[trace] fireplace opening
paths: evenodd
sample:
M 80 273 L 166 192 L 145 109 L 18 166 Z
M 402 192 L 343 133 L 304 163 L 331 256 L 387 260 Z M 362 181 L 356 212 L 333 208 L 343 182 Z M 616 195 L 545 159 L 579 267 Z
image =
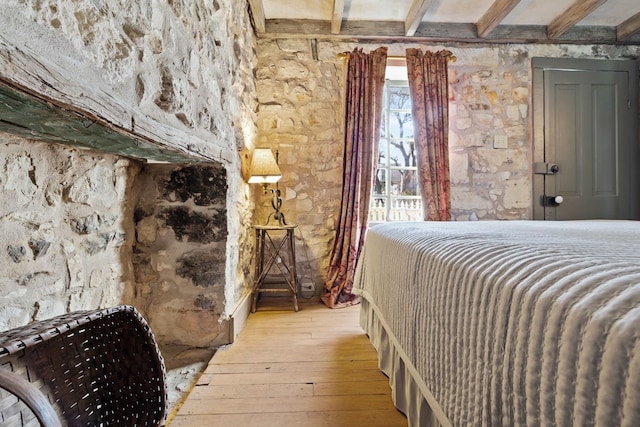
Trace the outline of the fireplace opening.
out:
M 5 268 L 0 276 L 0 329 L 4 330 L 72 311 L 93 309 L 122 304 L 134 304 L 148 321 L 163 353 L 168 370 L 182 373 L 174 380 L 179 382 L 196 373 L 218 347 L 230 342 L 229 322 L 224 317 L 224 300 L 227 229 L 227 176 L 222 164 L 164 147 L 128 130 L 123 131 L 90 114 L 60 107 L 57 103 L 0 84 L 0 178 L 3 203 L 0 209 L 0 257 Z

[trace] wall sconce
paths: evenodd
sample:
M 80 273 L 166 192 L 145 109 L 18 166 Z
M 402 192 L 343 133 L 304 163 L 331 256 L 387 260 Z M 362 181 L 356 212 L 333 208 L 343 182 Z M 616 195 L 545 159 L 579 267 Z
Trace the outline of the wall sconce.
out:
M 257 148 L 253 151 L 250 170 L 249 183 L 257 183 L 262 185 L 265 194 L 267 194 L 269 184 L 276 183 L 276 189 L 271 189 L 272 196 L 271 203 L 274 210 L 269 216 L 267 220 L 267 225 L 272 216 L 276 220 L 280 226 L 286 225 L 284 215 L 280 210 L 282 203 L 280 190 L 277 187 L 277 183 L 282 176 L 281 172 L 278 166 L 278 150 L 276 153 L 275 158 L 270 148 Z

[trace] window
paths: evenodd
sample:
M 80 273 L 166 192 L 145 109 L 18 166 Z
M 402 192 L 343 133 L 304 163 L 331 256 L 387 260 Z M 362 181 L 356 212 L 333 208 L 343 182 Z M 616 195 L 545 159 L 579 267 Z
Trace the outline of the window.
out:
M 370 206 L 369 221 L 374 222 L 397 221 L 422 221 L 423 217 L 422 201 L 419 190 L 415 151 L 413 136 L 413 127 L 409 89 L 406 74 L 406 67 L 388 66 L 386 74 L 388 78 L 385 82 L 383 100 L 383 107 L 379 145 L 378 163 Z

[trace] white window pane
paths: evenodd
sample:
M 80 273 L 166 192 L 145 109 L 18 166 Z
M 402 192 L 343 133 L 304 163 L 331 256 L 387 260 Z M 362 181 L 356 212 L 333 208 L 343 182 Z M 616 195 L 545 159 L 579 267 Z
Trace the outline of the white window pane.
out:
M 389 113 L 389 119 L 388 130 L 390 138 L 413 138 L 414 132 L 413 124 L 412 119 L 412 114 L 408 112 L 401 112 L 393 111 Z
M 390 194 L 393 196 L 417 196 L 417 176 L 415 170 L 399 169 L 401 170 L 393 170 L 391 174 L 390 189 Z
M 389 157 L 388 150 L 388 144 L 387 140 L 383 139 L 382 138 L 379 142 L 378 147 L 378 164 L 388 166 L 388 161 Z
M 386 169 L 377 169 L 374 185 L 374 195 L 385 195 L 387 192 L 387 186 L 386 188 L 387 182 L 387 173 Z
M 391 166 L 400 167 L 404 166 L 407 167 L 416 167 L 415 152 L 413 142 L 409 141 L 392 141 L 390 145 L 390 152 L 389 157 Z
M 388 133 L 387 135 L 388 128 L 387 124 L 388 118 L 386 114 L 383 114 L 381 118 L 380 134 L 381 138 L 388 138 Z
M 418 194 L 417 190 L 418 186 L 417 179 L 417 172 L 414 170 L 399 169 L 401 170 L 394 170 L 391 175 L 391 196 L 417 196 Z
M 409 91 L 409 87 L 403 87 L 391 86 L 389 89 L 389 108 L 392 110 L 411 110 L 411 103 Z

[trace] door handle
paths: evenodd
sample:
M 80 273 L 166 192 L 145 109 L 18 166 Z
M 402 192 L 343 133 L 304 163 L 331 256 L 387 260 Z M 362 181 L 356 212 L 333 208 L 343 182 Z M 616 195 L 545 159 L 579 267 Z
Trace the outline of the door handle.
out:
M 542 162 L 535 162 L 534 165 L 534 174 L 553 175 L 557 174 L 560 170 L 559 165 L 555 164 L 548 163 Z
M 560 205 L 564 200 L 562 196 L 558 195 L 559 196 L 543 196 L 543 205 L 547 207 L 556 207 Z

